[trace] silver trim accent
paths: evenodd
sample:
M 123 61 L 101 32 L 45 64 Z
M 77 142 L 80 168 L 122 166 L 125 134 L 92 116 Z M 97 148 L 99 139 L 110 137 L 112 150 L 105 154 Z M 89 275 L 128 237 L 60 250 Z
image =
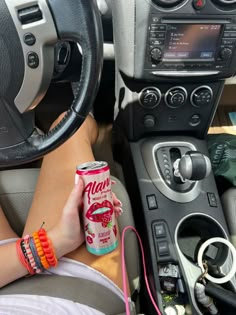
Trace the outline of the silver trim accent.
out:
M 216 75 L 220 73 L 219 71 L 183 71 L 152 71 L 152 74 L 157 76 L 168 77 L 190 77 L 207 76 Z
M 23 82 L 19 92 L 15 99 L 15 104 L 18 110 L 22 113 L 29 109 L 34 108 L 44 96 L 44 94 L 50 83 L 52 78 L 54 66 L 54 50 L 53 46 L 58 39 L 56 30 L 53 19 L 48 6 L 46 0 L 5 0 L 18 33 L 25 59 L 25 70 Z M 17 12 L 20 9 L 26 8 L 34 5 L 38 5 L 42 12 L 43 16 L 42 20 L 27 24 L 22 25 L 18 18 Z M 29 52 L 36 52 L 39 58 L 39 66 L 35 69 L 31 69 L 27 64 L 27 56 Z M 35 35 L 36 43 L 32 46 L 27 46 L 24 42 L 23 38 L 25 33 L 29 33 L 29 32 Z
M 183 7 L 189 0 L 186 0 L 182 3 L 181 3 L 173 8 L 166 9 L 152 2 L 153 1 L 145 0 L 148 1 L 153 7 L 158 8 L 159 11 L 164 12 L 173 12 Z
M 138 96 L 140 105 L 144 108 L 147 109 L 152 109 L 156 107 L 160 104 L 162 96 L 161 91 L 157 88 L 153 86 L 148 86 L 150 87 L 147 87 L 143 89 L 142 90 L 139 94 Z M 159 100 L 158 102 L 155 106 L 149 107 L 142 104 L 141 99 L 142 93 L 143 93 L 147 90 L 149 89 L 151 90 L 155 90 L 159 96 Z
M 165 93 L 164 100 L 167 106 L 171 108 L 178 108 L 184 105 L 187 100 L 188 96 L 187 90 L 184 87 L 180 86 L 175 86 L 173 87 L 172 87 Z M 179 89 L 182 90 L 185 95 L 185 101 L 182 105 L 178 106 L 174 106 L 168 103 L 168 102 L 167 98 L 169 93 L 173 90 L 175 89 Z
M 167 142 L 156 143 L 155 139 L 151 139 L 153 140 L 148 140 L 142 143 L 141 151 L 145 166 L 153 183 L 160 192 L 168 198 L 173 201 L 180 203 L 187 203 L 192 201 L 197 198 L 201 191 L 202 187 L 201 180 L 194 183 L 193 187 L 190 191 L 183 193 L 174 191 L 167 185 L 159 171 L 156 160 L 155 154 L 158 149 L 171 146 L 175 147 L 182 146 L 189 148 L 192 151 L 196 151 L 196 147 L 191 143 L 179 141 Z
M 210 87 L 206 85 L 201 85 L 203 86 L 200 86 L 194 89 L 191 94 L 190 98 L 190 102 L 192 105 L 193 106 L 199 108 L 201 107 L 197 105 L 196 105 L 193 100 L 194 92 L 195 94 L 197 90 L 198 92 L 198 90 L 203 88 L 208 89 L 211 94 L 212 99 L 213 97 L 213 92 L 211 88 L 212 87 Z
M 214 221 L 222 230 L 223 234 L 224 234 L 226 239 L 228 239 L 227 235 L 224 229 L 219 223 L 219 222 L 212 217 L 208 215 L 200 213 L 193 213 L 191 214 L 186 216 L 181 219 L 176 226 L 174 238 L 175 240 L 175 244 L 179 257 L 184 268 L 185 275 L 188 280 L 189 292 L 190 292 L 191 300 L 195 308 L 199 315 L 202 315 L 202 313 L 198 307 L 197 303 L 196 302 L 194 291 L 195 284 L 198 278 L 201 276 L 202 272 L 200 268 L 192 263 L 184 256 L 179 247 L 178 242 L 178 237 L 177 239 L 179 229 L 182 223 L 187 219 L 193 216 L 198 216 L 206 217 Z

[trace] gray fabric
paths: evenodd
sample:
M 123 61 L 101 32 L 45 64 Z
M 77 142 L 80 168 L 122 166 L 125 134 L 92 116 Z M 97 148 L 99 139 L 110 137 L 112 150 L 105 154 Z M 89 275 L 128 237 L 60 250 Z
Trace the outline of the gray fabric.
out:
M 225 192 L 222 196 L 221 198 L 225 216 L 229 230 L 231 240 L 232 244 L 236 247 L 236 188 L 231 188 Z
M 38 295 L 55 297 L 69 300 L 89 306 L 108 315 L 114 315 L 119 314 L 125 311 L 125 303 L 115 294 L 112 291 L 101 285 L 88 280 L 65 276 L 61 276 L 57 275 L 49 276 L 40 275 L 29 278 L 20 279 L 0 289 L 0 295 L 24 294 L 31 295 Z M 135 315 L 131 302 L 131 315 Z
M 136 290 L 139 291 L 140 279 L 140 264 L 139 249 L 136 235 L 130 230 L 126 232 L 125 241 L 125 257 L 128 274 L 130 289 L 132 293 Z M 118 218 L 118 222 L 120 233 L 122 233 L 122 230 L 127 226 L 135 226 L 129 197 L 125 188 L 123 184 L 115 177 L 111 176 L 114 181 L 115 179 L 116 184 L 112 186 L 112 190 L 121 201 L 123 205 L 123 214 Z
M 0 172 L 0 203 L 4 211 L 6 216 L 14 231 L 19 235 L 21 235 L 23 231 L 24 223 L 27 217 L 28 211 L 30 208 L 33 196 L 39 173 L 39 169 L 18 169 L 16 170 L 9 170 Z

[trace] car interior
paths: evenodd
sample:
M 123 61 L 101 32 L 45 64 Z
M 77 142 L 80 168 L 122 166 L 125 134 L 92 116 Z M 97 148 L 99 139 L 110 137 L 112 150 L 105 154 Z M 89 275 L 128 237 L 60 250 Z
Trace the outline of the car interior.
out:
M 236 209 L 235 205 L 236 195 L 236 92 L 236 0 L 0 0 L 0 74 L 1 78 L 0 93 L 0 203 L 14 230 L 21 233 L 30 207 L 43 156 L 65 142 L 81 125 L 91 109 L 99 125 L 99 138 L 93 148 L 96 159 L 108 162 L 112 176 L 115 180 L 114 191 L 123 203 L 124 212 L 118 220 L 120 232 L 127 226 L 136 227 L 143 243 L 147 275 L 152 297 L 163 315 L 236 314 Z M 135 307 L 133 314 L 158 314 L 145 284 L 144 269 L 136 236 L 130 231 L 125 239 L 125 255 L 132 302 Z M 108 314 L 125 314 L 125 305 L 117 305 L 108 299 L 103 303 L 111 305 Z M 65 116 L 55 129 L 49 130 L 52 123 L 64 111 Z M 68 297 L 68 289 L 61 280 L 60 292 Z

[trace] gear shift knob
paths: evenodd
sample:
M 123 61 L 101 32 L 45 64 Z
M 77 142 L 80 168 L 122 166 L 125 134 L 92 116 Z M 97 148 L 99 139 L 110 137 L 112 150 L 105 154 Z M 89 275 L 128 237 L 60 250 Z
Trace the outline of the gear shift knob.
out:
M 197 181 L 205 178 L 208 177 L 211 171 L 211 163 L 209 158 L 201 153 L 197 151 L 189 151 L 179 159 L 178 164 L 178 169 L 179 177 L 184 180 Z

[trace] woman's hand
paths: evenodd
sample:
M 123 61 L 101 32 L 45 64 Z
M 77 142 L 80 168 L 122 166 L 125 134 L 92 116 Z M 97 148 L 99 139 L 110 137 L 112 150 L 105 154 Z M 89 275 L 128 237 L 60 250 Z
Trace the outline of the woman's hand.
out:
M 79 247 L 84 241 L 84 232 L 83 228 L 81 224 L 82 206 L 82 198 L 84 186 L 81 176 L 78 181 L 75 185 L 64 207 L 61 218 L 59 222 L 53 229 L 48 232 L 48 235 L 51 239 L 56 252 L 57 257 L 59 258 L 72 251 Z M 121 208 L 122 205 L 114 193 L 112 193 L 113 199 L 114 210 L 116 218 L 123 212 Z

